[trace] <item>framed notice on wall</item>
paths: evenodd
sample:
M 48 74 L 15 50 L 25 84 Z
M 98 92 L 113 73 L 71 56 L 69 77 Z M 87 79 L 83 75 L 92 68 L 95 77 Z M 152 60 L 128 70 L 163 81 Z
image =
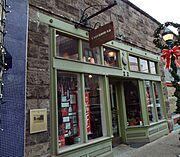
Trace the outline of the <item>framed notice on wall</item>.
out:
M 40 132 L 47 131 L 47 109 L 33 109 L 31 110 L 30 111 L 30 131 L 31 135 L 32 133 L 36 133 Z

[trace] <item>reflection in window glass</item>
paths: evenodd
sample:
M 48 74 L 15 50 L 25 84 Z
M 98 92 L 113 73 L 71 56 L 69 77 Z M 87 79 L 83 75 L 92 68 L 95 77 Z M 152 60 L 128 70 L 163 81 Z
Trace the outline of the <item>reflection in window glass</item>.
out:
M 160 98 L 160 84 L 158 83 L 154 83 L 154 92 L 156 103 L 156 107 L 158 116 L 158 120 L 160 120 L 164 118 L 163 116 L 162 109 L 162 105 L 161 107 L 162 102 Z
M 103 107 L 104 102 L 103 104 L 102 86 L 101 78 L 95 75 L 85 75 L 85 96 L 86 108 L 87 124 L 87 128 L 88 138 L 89 140 L 101 137 L 106 134 L 103 132 L 105 129 L 105 125 L 103 119 L 104 121 L 103 111 L 104 105 Z
M 57 82 L 58 84 L 57 88 L 58 108 L 58 133 L 59 147 L 62 148 L 62 147 L 69 146 L 75 144 L 80 143 L 82 140 L 80 136 L 81 132 L 80 133 L 79 115 L 79 111 L 78 113 L 79 108 L 78 95 L 79 97 L 78 90 L 78 83 L 79 77 L 77 74 L 71 73 L 62 72 L 58 72 Z
M 118 67 L 118 52 L 115 50 L 108 48 L 104 48 L 104 53 L 103 51 L 104 57 L 104 65 Z
M 150 68 L 150 73 L 152 74 L 156 74 L 156 69 L 155 62 L 150 62 L 152 61 L 149 62 Z
M 77 60 L 78 58 L 78 41 L 77 39 L 70 36 L 67 36 L 66 34 L 66 36 L 58 32 L 56 34 L 56 55 L 60 57 L 62 57 L 66 59 L 72 59 Z
M 150 123 L 153 122 L 155 122 L 155 113 L 153 100 L 152 87 L 151 82 L 149 81 L 145 81 L 146 96 L 147 107 L 148 111 L 149 119 Z
M 135 71 L 139 71 L 138 61 L 137 57 L 131 56 L 129 56 L 129 58 L 130 70 Z
M 141 72 L 143 72 L 148 73 L 149 71 L 148 67 L 148 63 L 147 60 L 141 59 L 140 60 L 140 68 Z
M 128 126 L 131 126 L 142 125 L 143 122 L 142 121 L 141 112 L 142 114 L 141 110 L 139 96 L 138 82 L 136 81 L 128 81 L 124 82 L 124 90 L 125 98 L 126 110 Z
M 100 64 L 100 47 L 97 47 L 92 49 L 89 47 L 89 43 L 84 41 L 82 42 L 83 56 L 83 60 L 84 62 L 88 62 L 94 64 Z

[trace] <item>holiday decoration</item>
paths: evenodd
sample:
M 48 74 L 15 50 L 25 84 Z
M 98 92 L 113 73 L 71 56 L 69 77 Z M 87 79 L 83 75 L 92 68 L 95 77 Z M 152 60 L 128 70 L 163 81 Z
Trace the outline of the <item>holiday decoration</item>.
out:
M 158 28 L 155 30 L 154 34 L 154 38 L 153 42 L 156 46 L 157 47 L 161 49 L 164 53 L 161 57 L 163 58 L 166 63 L 166 68 L 170 69 L 170 71 L 169 71 L 174 79 L 171 81 L 173 86 L 175 89 L 174 96 L 177 97 L 176 106 L 177 106 L 176 111 L 176 113 L 180 113 L 180 77 L 177 73 L 177 67 L 179 67 L 180 63 L 178 59 L 178 58 L 180 55 L 180 24 L 175 23 L 171 22 L 167 22 L 164 24 L 160 24 Z M 171 31 L 168 27 L 169 26 L 171 26 L 177 29 L 178 33 L 178 35 L 177 35 Z M 180 124 L 180 121 L 177 122 Z
M 180 50 L 179 52 L 180 46 L 174 46 L 173 48 L 169 50 L 170 49 L 165 49 L 161 50 L 165 53 L 162 55 L 161 56 L 164 60 L 166 63 L 166 68 L 169 69 L 170 68 L 171 60 L 171 58 L 172 54 L 175 58 L 175 61 L 177 66 L 180 67 L 180 63 L 178 59 L 178 58 L 180 55 Z

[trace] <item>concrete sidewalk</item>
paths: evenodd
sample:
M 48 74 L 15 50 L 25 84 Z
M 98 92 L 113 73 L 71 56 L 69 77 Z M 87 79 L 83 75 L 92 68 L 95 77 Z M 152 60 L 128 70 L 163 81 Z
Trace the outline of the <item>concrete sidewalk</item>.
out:
M 180 143 L 179 139 L 180 135 L 179 134 L 178 135 L 179 131 L 175 131 L 153 142 L 146 144 L 142 146 L 134 145 L 128 145 L 122 144 L 117 147 L 113 148 L 114 157 L 180 157 Z

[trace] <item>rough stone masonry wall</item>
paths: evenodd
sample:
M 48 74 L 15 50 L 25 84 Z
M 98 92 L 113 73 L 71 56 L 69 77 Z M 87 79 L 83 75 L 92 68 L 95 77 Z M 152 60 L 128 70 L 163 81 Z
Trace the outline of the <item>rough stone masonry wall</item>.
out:
M 48 26 L 40 22 L 38 18 L 37 12 L 41 12 L 63 20 L 58 16 L 61 15 L 72 19 L 75 21 L 79 21 L 80 17 L 80 9 L 84 9 L 90 5 L 98 4 L 107 5 L 114 0 L 47 0 L 29 0 L 29 24 L 28 47 L 27 62 L 28 60 L 27 69 L 27 98 L 26 121 L 26 146 L 25 150 L 26 156 L 50 156 L 50 123 L 48 120 L 48 130 L 47 132 L 38 133 L 30 135 L 29 124 L 29 109 L 48 108 L 48 119 L 49 121 L 49 111 L 50 105 L 49 101 L 50 95 L 50 86 L 49 53 L 50 53 L 49 44 L 49 30 Z M 102 25 L 112 20 L 114 23 L 117 36 L 123 35 L 128 42 L 153 52 L 159 52 L 159 50 L 155 48 L 152 42 L 152 35 L 158 24 L 138 11 L 131 7 L 126 3 L 122 1 L 118 0 L 118 5 L 94 18 L 90 21 L 92 25 L 97 22 L 101 22 Z M 87 11 L 89 15 L 97 11 L 98 7 L 93 7 Z

